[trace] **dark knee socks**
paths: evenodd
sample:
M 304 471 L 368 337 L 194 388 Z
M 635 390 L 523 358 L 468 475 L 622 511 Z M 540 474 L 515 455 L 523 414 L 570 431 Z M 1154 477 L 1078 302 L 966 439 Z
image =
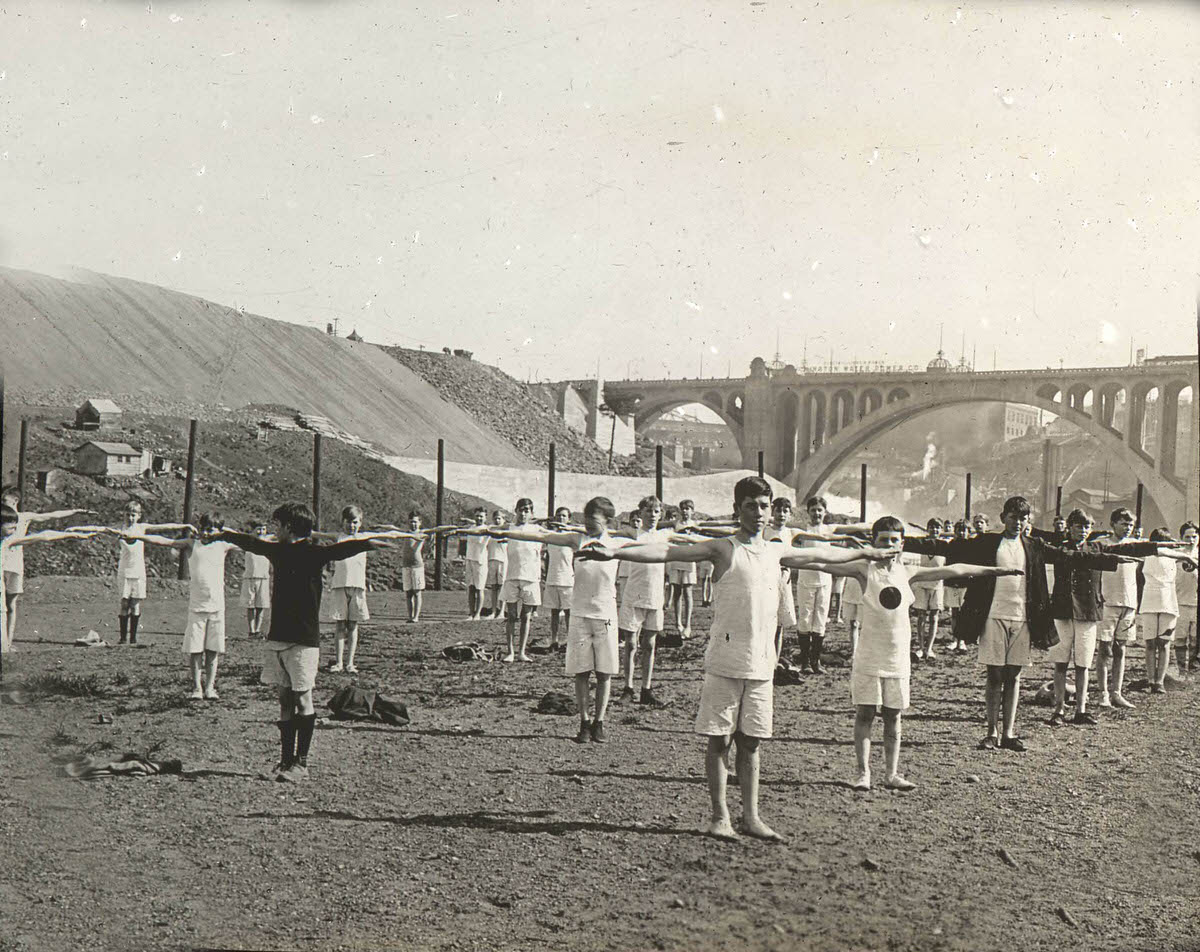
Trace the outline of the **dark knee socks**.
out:
M 308 715 L 295 715 L 293 719 L 296 725 L 296 759 L 302 763 L 306 761 L 309 752 L 314 730 L 316 717 L 315 713 Z
M 820 658 L 824 640 L 824 635 L 814 634 L 811 637 L 811 643 L 809 655 L 809 664 L 815 669 L 819 666 Z
M 127 641 L 128 633 L 128 625 L 129 619 L 127 615 L 119 615 L 120 641 L 123 643 Z
M 813 637 L 811 633 L 807 632 L 798 632 L 798 654 L 800 666 L 803 668 L 807 665 Z
M 136 643 L 140 615 L 132 614 L 128 617 L 129 629 L 129 640 L 131 644 Z
M 296 723 L 294 717 L 276 722 L 280 732 L 281 754 L 281 761 L 285 766 L 290 764 L 295 760 L 296 752 Z

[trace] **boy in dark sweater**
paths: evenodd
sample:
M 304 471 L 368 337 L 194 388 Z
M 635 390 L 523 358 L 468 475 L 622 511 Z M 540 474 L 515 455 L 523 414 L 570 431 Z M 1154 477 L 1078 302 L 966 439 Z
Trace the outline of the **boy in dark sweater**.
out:
M 316 720 L 312 695 L 319 664 L 319 614 L 322 591 L 322 571 L 328 563 L 388 545 L 384 540 L 401 537 L 402 533 L 387 532 L 365 535 L 330 545 L 317 545 L 311 537 L 316 516 L 303 503 L 288 503 L 277 508 L 271 516 L 275 524 L 275 540 L 224 530 L 211 537 L 268 558 L 273 568 L 272 615 L 261 682 L 279 686 L 281 759 L 274 772 L 276 781 L 295 782 L 307 777 L 307 761 Z

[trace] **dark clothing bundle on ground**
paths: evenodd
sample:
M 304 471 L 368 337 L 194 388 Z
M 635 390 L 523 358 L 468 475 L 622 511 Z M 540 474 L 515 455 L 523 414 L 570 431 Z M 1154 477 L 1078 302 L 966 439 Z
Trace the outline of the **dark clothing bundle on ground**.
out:
M 375 720 L 396 726 L 407 726 L 410 722 L 406 705 L 376 692 L 371 692 L 351 686 L 341 688 L 329 701 L 328 705 L 333 717 L 340 720 Z
M 319 648 L 319 616 L 322 588 L 322 570 L 327 564 L 371 550 L 370 540 L 349 540 L 329 545 L 319 545 L 310 538 L 288 543 L 269 541 L 249 534 L 225 531 L 219 537 L 244 550 L 265 556 L 270 560 L 274 573 L 271 601 L 271 624 L 267 640 Z
M 153 776 L 163 774 L 180 774 L 183 769 L 182 762 L 177 759 L 158 761 L 139 753 L 127 752 L 114 759 L 110 757 L 96 757 L 82 754 L 71 758 L 61 765 L 62 772 L 67 776 L 78 779 L 90 780 L 116 776 Z
M 564 694 L 552 691 L 545 694 L 540 700 L 536 709 L 537 713 L 565 716 L 573 715 L 577 713 L 574 699 Z
M 444 647 L 443 656 L 456 662 L 481 661 L 490 662 L 495 660 L 491 649 L 477 642 L 460 642 Z

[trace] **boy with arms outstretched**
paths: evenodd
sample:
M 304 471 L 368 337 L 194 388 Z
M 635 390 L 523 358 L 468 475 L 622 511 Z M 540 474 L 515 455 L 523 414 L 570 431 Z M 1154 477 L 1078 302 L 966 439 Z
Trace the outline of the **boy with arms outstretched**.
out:
M 489 539 L 486 533 L 487 510 L 483 507 L 478 507 L 473 511 L 474 525 L 463 530 L 459 534 L 465 536 L 464 581 L 467 589 L 468 603 L 468 620 L 476 621 L 482 619 L 484 594 L 487 584 Z
M 1186 679 L 1186 672 L 1195 667 L 1200 646 L 1197 629 L 1198 584 L 1200 580 L 1198 542 L 1200 531 L 1194 522 L 1188 521 L 1180 526 L 1180 539 L 1187 545 L 1183 552 L 1187 560 L 1177 567 L 1182 570 L 1176 573 L 1176 590 L 1179 613 L 1174 642 L 1179 677 Z
M 508 561 L 507 548 L 508 544 L 507 539 L 499 536 L 492 536 L 488 542 L 488 565 L 486 583 L 488 603 L 482 613 L 482 617 L 500 618 L 502 614 L 503 604 L 501 594 L 506 578 Z M 494 510 L 492 514 L 492 528 L 503 527 L 506 523 L 506 514 L 501 510 Z
M 515 521 L 512 529 L 492 528 L 489 534 L 505 542 L 507 553 L 507 564 L 500 599 L 504 604 L 508 650 L 502 661 L 510 663 L 518 659 L 523 662 L 533 662 L 527 650 L 532 615 L 541 604 L 540 587 L 542 546 L 540 542 L 530 540 L 526 535 L 531 524 L 534 507 L 531 498 L 517 499 L 515 510 Z M 519 651 L 515 646 L 519 630 Z M 513 535 L 515 529 L 520 535 Z
M 367 595 L 366 564 L 368 555 L 364 552 L 335 562 L 331 584 L 333 602 L 332 617 L 335 627 L 336 659 L 329 669 L 333 673 L 341 672 L 358 673 L 355 663 L 359 637 L 359 623 L 370 619 Z M 332 536 L 327 533 L 313 532 L 312 537 L 317 540 L 332 539 L 335 543 L 357 538 L 361 533 L 363 525 L 363 512 L 358 506 L 350 505 L 341 510 L 342 532 Z M 349 647 L 348 658 L 345 653 L 348 641 Z
M 265 612 L 270 606 L 270 562 L 263 556 L 245 551 L 240 602 L 246 611 L 249 638 L 256 638 L 262 634 L 263 618 Z M 264 539 L 267 535 L 266 523 L 257 519 L 249 522 L 246 527 L 251 534 Z
M 275 580 L 271 623 L 267 638 L 262 681 L 279 687 L 281 759 L 274 773 L 275 779 L 292 783 L 306 777 L 315 720 L 312 695 L 319 664 L 320 643 L 319 620 L 323 569 L 328 563 L 388 545 L 383 540 L 396 537 L 396 533 L 376 533 L 329 545 L 316 545 L 311 537 L 315 516 L 303 503 L 288 503 L 277 508 L 271 517 L 275 523 L 275 542 L 230 530 L 218 533 L 212 538 L 267 557 L 271 563 Z
M 670 587 L 670 601 L 673 611 L 677 630 L 682 638 L 691 638 L 691 620 L 693 604 L 693 587 L 697 581 L 697 565 L 690 563 L 669 563 L 666 568 L 667 581 Z M 674 524 L 674 531 L 683 532 L 695 522 L 695 502 L 690 499 L 684 499 L 679 504 L 679 512 Z
M 572 607 L 572 589 L 575 579 L 572 551 L 562 546 L 550 546 L 547 555 L 547 569 L 543 601 L 544 605 L 550 612 L 551 648 L 559 651 L 560 641 L 559 633 L 561 617 L 562 637 L 561 643 L 563 651 L 570 643 L 569 637 Z M 560 506 L 555 512 L 551 527 L 560 531 L 572 521 L 571 509 Z
M 182 651 L 189 659 L 193 686 L 188 700 L 218 700 L 219 696 L 215 686 L 220 656 L 225 653 L 225 556 L 234 546 L 229 542 L 213 540 L 213 535 L 224 527 L 220 517 L 217 513 L 206 513 L 199 517 L 199 534 L 189 528 L 185 538 L 175 539 L 144 533 L 111 531 L 124 542 L 137 541 L 179 549 L 187 563 L 189 576 L 188 620 L 185 626 Z
M 883 718 L 887 789 L 906 791 L 916 787 L 899 773 L 902 712 L 909 706 L 911 622 L 908 609 L 914 602 L 914 585 L 954 578 L 1019 575 L 1021 569 L 972 565 L 907 567 L 903 562 L 904 522 L 892 516 L 883 516 L 872 525 L 872 544 L 891 553 L 885 561 L 819 569 L 834 575 L 845 575 L 856 580 L 862 589 L 861 614 L 862 628 L 851 664 L 851 696 L 856 709 L 854 736 L 857 774 L 851 788 L 865 792 L 871 788 L 870 753 L 872 724 L 878 712 Z
M 24 545 L 10 545 L 5 551 L 2 561 L 5 606 L 7 613 L 7 627 L 0 635 L 0 639 L 5 639 L 10 648 L 17 624 L 17 603 L 23 591 L 24 571 Z M 79 514 L 92 513 L 91 509 L 67 509 L 48 512 L 20 511 L 20 494 L 15 486 L 9 486 L 0 491 L 0 502 L 16 511 L 16 522 L 11 538 L 18 538 L 26 534 L 34 523 L 46 522 Z
M 580 557 L 616 558 L 638 564 L 710 560 L 714 563 L 714 615 L 705 658 L 705 676 L 695 728 L 697 733 L 708 738 L 705 761 L 712 816 L 701 832 L 724 839 L 736 839 L 726 801 L 726 754 L 736 740 L 736 770 L 743 801 L 743 833 L 775 842 L 783 839 L 760 818 L 758 809 L 759 743 L 772 735 L 773 679 L 776 663 L 774 640 L 782 570 L 866 558 L 887 558 L 890 554 L 877 549 L 840 550 L 830 546 L 800 550 L 765 540 L 763 533 L 769 518 L 772 495 L 770 484 L 757 477 L 745 477 L 734 487 L 734 503 L 739 525 L 735 535 L 683 545 L 670 545 L 665 540 L 629 545 L 619 549 L 585 547 Z
M 615 586 L 617 561 L 581 560 L 575 567 L 571 601 L 572 625 L 567 635 L 566 673 L 573 678 L 581 725 L 574 741 L 603 743 L 607 741 L 604 722 L 610 695 L 611 679 L 618 671 L 617 608 Z M 611 549 L 629 543 L 629 539 L 612 537 L 608 533 L 609 524 L 616 514 L 614 505 L 606 497 L 594 497 L 584 507 L 584 532 L 552 530 L 530 525 L 509 529 L 507 535 L 511 543 L 520 541 L 551 546 L 551 557 L 557 549 L 571 556 L 590 543 Z M 595 714 L 588 718 L 590 677 L 594 671 L 596 679 Z

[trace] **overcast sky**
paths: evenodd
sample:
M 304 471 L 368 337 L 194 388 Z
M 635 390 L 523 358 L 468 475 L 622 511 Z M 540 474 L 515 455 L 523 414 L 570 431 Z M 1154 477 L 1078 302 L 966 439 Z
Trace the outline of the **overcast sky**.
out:
M 647 375 L 744 374 L 753 355 L 774 356 L 777 331 L 785 361 L 847 359 L 927 362 L 944 323 L 947 352 L 976 351 L 979 367 L 1126 363 L 1131 336 L 1153 354 L 1195 351 L 1200 147 L 1200 6 L 1192 3 L 939 3 L 892 0 L 715 3 L 426 0 L 163 2 L 3 0 L 0 20 L 0 263 L 50 272 L 75 265 L 165 285 L 267 316 L 322 326 L 334 316 L 372 341 L 464 347 L 522 377 L 606 376 Z

